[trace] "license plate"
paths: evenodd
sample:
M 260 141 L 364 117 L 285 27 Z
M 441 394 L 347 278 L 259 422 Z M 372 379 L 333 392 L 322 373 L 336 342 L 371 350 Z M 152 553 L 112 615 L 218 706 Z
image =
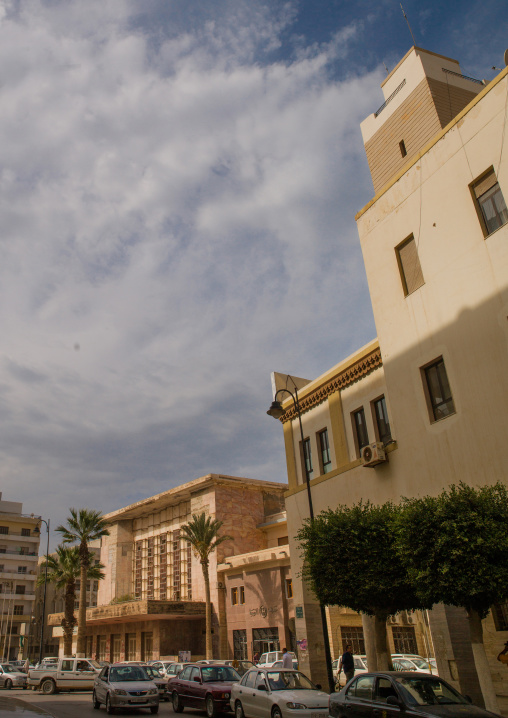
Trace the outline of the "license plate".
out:
M 134 697 L 130 699 L 132 703 L 144 703 L 148 700 L 144 697 Z
M 323 712 L 311 712 L 311 718 L 323 718 L 326 714 Z

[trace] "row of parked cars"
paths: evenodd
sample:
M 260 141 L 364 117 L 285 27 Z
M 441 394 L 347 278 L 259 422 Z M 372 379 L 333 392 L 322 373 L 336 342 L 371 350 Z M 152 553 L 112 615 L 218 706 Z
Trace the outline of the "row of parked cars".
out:
M 437 663 L 434 658 L 430 658 L 426 659 L 416 654 L 392 654 L 392 663 L 394 671 L 413 671 L 419 673 L 429 673 L 433 675 L 438 675 Z M 346 683 L 346 678 L 343 671 L 339 674 L 338 669 L 339 663 L 339 659 L 335 659 L 332 664 L 332 668 L 336 685 L 336 690 L 340 690 Z M 355 676 L 368 671 L 367 660 L 366 655 L 354 655 Z

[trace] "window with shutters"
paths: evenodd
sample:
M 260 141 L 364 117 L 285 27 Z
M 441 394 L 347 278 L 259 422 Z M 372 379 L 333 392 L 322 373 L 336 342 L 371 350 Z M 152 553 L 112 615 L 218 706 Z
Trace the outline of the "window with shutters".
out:
M 418 249 L 413 234 L 395 248 L 400 273 L 405 297 L 418 289 L 425 283 L 418 254 Z
M 508 222 L 508 210 L 495 173 L 492 167 L 470 186 L 470 187 L 485 238 L 491 234 Z

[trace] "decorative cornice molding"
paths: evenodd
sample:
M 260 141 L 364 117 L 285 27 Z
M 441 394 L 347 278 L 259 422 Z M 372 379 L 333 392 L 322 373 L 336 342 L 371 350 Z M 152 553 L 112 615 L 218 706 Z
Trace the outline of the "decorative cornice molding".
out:
M 330 381 L 318 388 L 307 396 L 299 399 L 301 413 L 308 411 L 327 399 L 329 395 L 347 387 L 363 378 L 383 364 L 380 348 L 378 347 L 370 352 L 341 372 Z M 298 417 L 294 406 L 286 410 L 280 420 L 283 424 Z

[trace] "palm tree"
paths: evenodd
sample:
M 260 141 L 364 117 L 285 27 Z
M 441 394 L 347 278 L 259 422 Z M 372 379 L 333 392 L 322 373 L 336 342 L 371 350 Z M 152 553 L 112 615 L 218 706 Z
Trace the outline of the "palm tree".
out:
M 86 615 L 86 588 L 87 575 L 90 564 L 91 556 L 88 546 L 89 542 L 100 538 L 109 534 L 106 521 L 100 511 L 70 508 L 70 516 L 67 520 L 67 526 L 61 525 L 55 529 L 63 535 L 63 544 L 79 542 L 80 578 L 82 590 L 80 592 L 78 615 L 77 648 L 76 653 L 77 657 L 83 657 L 85 649 Z
M 211 518 L 204 513 L 197 515 L 193 514 L 191 521 L 181 527 L 183 533 L 192 546 L 196 556 L 200 561 L 204 579 L 205 589 L 206 615 L 206 659 L 213 659 L 213 654 L 212 647 L 211 614 L 210 584 L 209 573 L 209 556 L 215 550 L 217 546 L 227 540 L 233 540 L 229 535 L 218 536 L 218 533 L 223 524 L 220 520 Z
M 64 589 L 64 617 L 61 623 L 64 635 L 64 656 L 70 656 L 72 652 L 72 644 L 73 632 L 76 621 L 74 614 L 76 580 L 80 574 L 80 563 L 79 548 L 60 545 L 56 550 L 56 555 L 49 555 L 47 563 L 47 580 L 55 585 L 57 589 Z M 87 580 L 102 580 L 105 575 L 102 571 L 105 565 L 100 564 L 90 565 L 87 574 Z M 45 583 L 46 578 L 45 574 L 46 562 L 41 565 L 42 572 L 37 581 L 37 586 Z

